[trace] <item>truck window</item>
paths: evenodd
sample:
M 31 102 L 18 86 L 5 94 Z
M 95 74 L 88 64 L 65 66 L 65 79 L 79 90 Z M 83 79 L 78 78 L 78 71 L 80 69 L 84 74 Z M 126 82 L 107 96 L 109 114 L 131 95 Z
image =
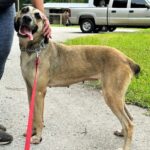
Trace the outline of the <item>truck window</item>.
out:
M 109 0 L 94 0 L 94 6 L 99 7 L 107 7 L 108 3 L 109 5 Z
M 146 4 L 145 6 L 146 2 L 143 0 L 132 0 L 131 3 L 131 8 L 146 8 Z
M 114 0 L 113 5 L 112 7 L 115 8 L 127 8 L 127 1 L 129 0 Z

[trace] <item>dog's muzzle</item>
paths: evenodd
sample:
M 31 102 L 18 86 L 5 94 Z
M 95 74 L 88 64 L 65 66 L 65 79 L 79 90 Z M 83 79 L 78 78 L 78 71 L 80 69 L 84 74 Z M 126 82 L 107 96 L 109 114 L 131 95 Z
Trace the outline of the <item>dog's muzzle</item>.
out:
M 33 34 L 38 30 L 38 26 L 33 24 L 32 18 L 30 16 L 26 15 L 25 15 L 21 18 L 19 30 L 18 32 L 19 36 L 26 38 L 29 38 L 29 40 L 33 40 Z

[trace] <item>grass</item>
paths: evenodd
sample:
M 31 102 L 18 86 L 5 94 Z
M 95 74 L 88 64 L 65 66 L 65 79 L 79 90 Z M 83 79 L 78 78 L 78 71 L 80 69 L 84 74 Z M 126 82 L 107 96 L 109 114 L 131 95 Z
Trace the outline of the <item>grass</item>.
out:
M 114 47 L 118 49 L 134 60 L 139 64 L 141 68 L 141 72 L 138 78 L 134 78 L 130 85 L 128 90 L 126 94 L 126 102 L 140 106 L 144 108 L 146 108 L 150 109 L 150 29 L 144 29 L 134 33 L 110 33 L 96 34 L 88 36 L 77 38 L 70 40 L 69 40 L 64 43 L 71 45 L 105 45 Z

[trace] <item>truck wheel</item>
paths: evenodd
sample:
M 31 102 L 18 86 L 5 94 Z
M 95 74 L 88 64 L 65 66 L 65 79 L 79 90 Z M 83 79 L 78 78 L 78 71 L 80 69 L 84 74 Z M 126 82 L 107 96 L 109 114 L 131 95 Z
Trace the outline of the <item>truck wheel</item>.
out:
M 108 27 L 108 31 L 111 32 L 112 32 L 117 28 L 115 27 Z
M 82 20 L 80 24 L 80 28 L 83 33 L 90 33 L 94 31 L 94 26 L 95 26 L 92 20 L 88 19 L 83 19 L 85 20 Z

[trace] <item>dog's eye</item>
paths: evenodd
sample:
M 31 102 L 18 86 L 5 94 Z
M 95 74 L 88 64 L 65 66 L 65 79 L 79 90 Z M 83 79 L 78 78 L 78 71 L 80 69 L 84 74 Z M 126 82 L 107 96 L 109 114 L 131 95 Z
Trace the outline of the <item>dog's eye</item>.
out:
M 40 13 L 35 13 L 34 15 L 36 19 L 41 19 Z
M 29 12 L 29 7 L 25 7 L 20 11 L 25 14 L 25 13 Z

